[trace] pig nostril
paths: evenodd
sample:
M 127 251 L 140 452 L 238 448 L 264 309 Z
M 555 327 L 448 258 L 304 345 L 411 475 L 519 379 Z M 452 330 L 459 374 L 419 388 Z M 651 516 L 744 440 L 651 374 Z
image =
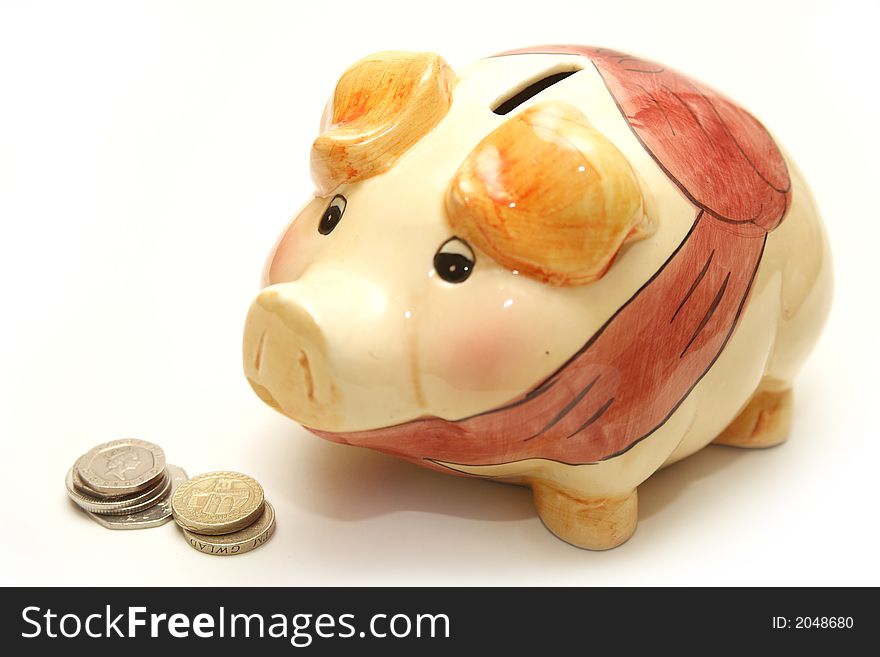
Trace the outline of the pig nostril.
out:
M 305 351 L 304 350 L 300 350 L 298 362 L 305 376 L 306 394 L 309 401 L 314 401 L 314 384 L 309 359 Z
M 256 354 L 255 358 L 254 365 L 255 370 L 259 373 L 261 369 L 266 333 L 264 330 L 261 334 L 256 347 Z

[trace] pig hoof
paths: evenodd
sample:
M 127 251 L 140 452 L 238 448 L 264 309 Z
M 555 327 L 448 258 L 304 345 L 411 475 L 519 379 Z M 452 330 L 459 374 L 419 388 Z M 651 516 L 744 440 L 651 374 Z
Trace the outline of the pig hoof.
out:
M 792 417 L 792 392 L 790 388 L 780 392 L 761 390 L 757 391 L 745 408 L 713 442 L 715 444 L 745 448 L 765 448 L 780 444 L 786 440 L 790 432 Z
M 623 496 L 591 498 L 580 498 L 572 491 L 568 491 L 546 483 L 533 482 L 532 486 L 533 496 L 538 513 L 545 526 L 561 539 L 577 547 L 594 550 L 604 550 L 616 547 L 628 540 L 635 530 L 637 523 L 637 490 Z

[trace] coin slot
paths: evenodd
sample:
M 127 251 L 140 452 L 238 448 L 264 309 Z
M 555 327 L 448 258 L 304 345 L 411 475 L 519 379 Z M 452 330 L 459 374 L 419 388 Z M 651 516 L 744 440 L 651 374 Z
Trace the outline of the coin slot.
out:
M 541 73 L 538 78 L 526 82 L 524 86 L 518 88 L 510 94 L 499 99 L 493 104 L 492 111 L 498 115 L 506 115 L 541 92 L 567 78 L 582 69 L 578 65 L 571 64 L 565 66 L 561 71 L 559 67 Z

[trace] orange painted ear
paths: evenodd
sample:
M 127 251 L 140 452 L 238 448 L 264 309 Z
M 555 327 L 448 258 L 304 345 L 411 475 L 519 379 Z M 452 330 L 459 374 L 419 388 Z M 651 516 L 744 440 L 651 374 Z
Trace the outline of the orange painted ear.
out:
M 356 63 L 343 74 L 322 120 L 322 133 L 314 142 L 311 157 L 312 175 L 322 194 L 327 194 L 341 184 L 375 176 L 389 169 L 399 157 L 433 128 L 446 114 L 451 104 L 455 75 L 442 58 L 434 53 L 415 53 L 396 51 L 386 51 L 369 56 Z
M 512 118 L 484 138 L 463 162 L 452 180 L 446 196 L 447 217 L 455 234 L 469 241 L 501 265 L 546 282 L 561 286 L 585 284 L 602 277 L 625 242 L 651 234 L 653 228 L 644 214 L 640 186 L 626 157 L 606 138 L 593 128 L 583 114 L 567 103 L 553 101 L 539 104 Z

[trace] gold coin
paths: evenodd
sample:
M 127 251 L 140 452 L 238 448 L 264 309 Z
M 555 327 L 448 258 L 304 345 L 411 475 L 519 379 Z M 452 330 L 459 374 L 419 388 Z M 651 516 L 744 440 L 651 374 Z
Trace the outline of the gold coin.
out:
M 262 515 L 250 526 L 230 534 L 215 536 L 199 534 L 183 529 L 183 534 L 187 541 L 194 549 L 207 554 L 222 556 L 228 556 L 248 552 L 261 546 L 268 540 L 274 531 L 275 523 L 275 513 L 272 505 L 266 500 Z
M 175 521 L 183 528 L 199 534 L 204 534 L 213 536 L 232 533 L 253 524 L 263 511 L 264 503 L 264 492 L 259 483 L 251 477 L 236 472 L 223 471 L 207 473 L 197 476 L 180 485 L 171 500 L 172 509 Z

